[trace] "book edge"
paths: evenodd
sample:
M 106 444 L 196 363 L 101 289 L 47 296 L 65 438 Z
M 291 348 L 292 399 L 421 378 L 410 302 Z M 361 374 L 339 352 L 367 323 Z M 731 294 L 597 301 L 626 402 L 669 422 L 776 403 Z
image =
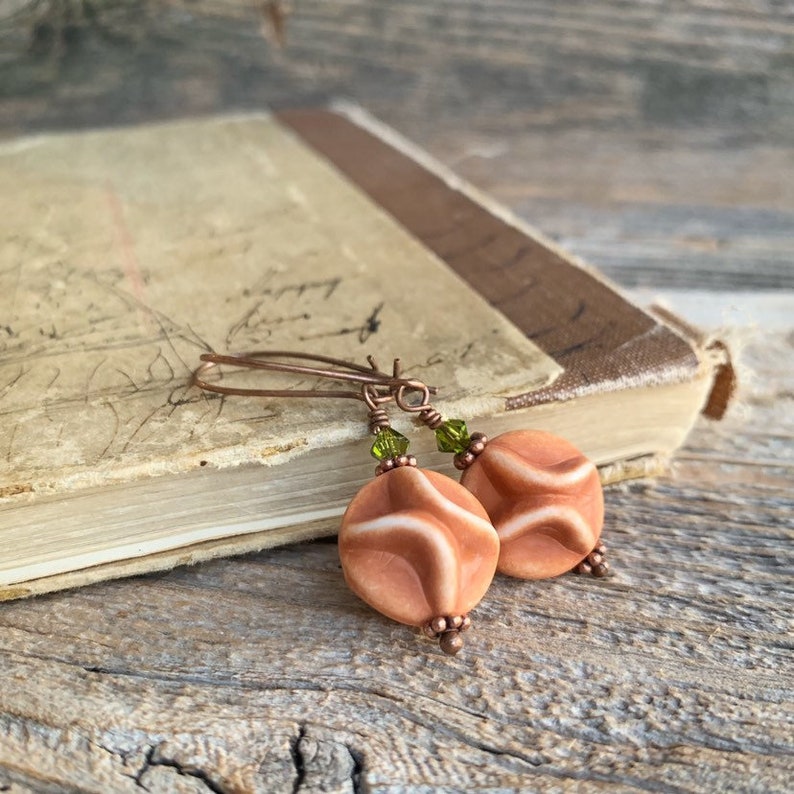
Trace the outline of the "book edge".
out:
M 298 542 L 336 534 L 339 519 L 334 517 L 303 524 L 286 524 L 275 528 L 221 537 L 125 559 L 111 561 L 86 568 L 65 571 L 37 578 L 6 583 L 0 587 L 0 601 L 17 599 L 53 591 L 67 589 L 110 579 L 152 573 L 221 557 L 248 553 L 289 543 Z M 673 440 L 667 448 L 605 461 L 598 466 L 603 485 L 610 485 L 629 480 L 659 475 L 665 471 L 675 449 L 681 442 Z M 686 436 L 696 420 L 701 407 L 701 398 L 707 393 L 705 376 L 692 384 L 666 384 L 663 388 L 674 389 L 684 388 L 691 396 L 685 422 L 677 429 L 681 438 Z M 541 404 L 527 409 L 530 413 L 547 411 L 550 406 Z M 653 388 L 643 387 L 638 391 L 653 392 Z M 702 388 L 689 389 L 699 384 Z
M 205 541 L 147 555 L 104 563 L 87 568 L 74 570 L 0 586 L 0 602 L 18 600 L 60 591 L 75 589 L 112 580 L 161 573 L 180 567 L 190 566 L 223 558 L 242 556 L 289 544 L 305 542 L 336 536 L 338 529 L 338 519 L 326 519 L 306 524 L 291 525 L 275 529 Z M 659 453 L 613 462 L 599 467 L 599 475 L 604 486 L 661 474 L 667 470 L 670 458 L 668 454 Z
M 701 367 L 710 368 L 711 388 L 700 413 L 712 420 L 719 421 L 724 417 L 732 403 L 738 387 L 738 374 L 734 363 L 735 357 L 728 343 L 719 337 L 708 333 L 690 323 L 666 307 L 653 303 L 649 308 L 649 312 L 681 337 L 689 341 L 699 359 Z
M 281 545 L 297 543 L 335 535 L 337 531 L 338 519 L 319 521 L 210 540 L 146 555 L 108 562 L 86 568 L 74 570 L 0 586 L 0 602 L 20 599 L 63 590 L 69 590 L 105 581 L 157 573 L 225 557 L 254 553 Z

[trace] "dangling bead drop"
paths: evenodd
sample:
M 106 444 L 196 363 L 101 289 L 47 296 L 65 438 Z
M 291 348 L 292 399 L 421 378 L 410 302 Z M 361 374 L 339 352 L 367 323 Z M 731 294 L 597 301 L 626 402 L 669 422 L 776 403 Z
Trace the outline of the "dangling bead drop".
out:
M 491 440 L 479 439 L 464 452 L 456 455 L 456 465 L 465 469 L 460 482 L 482 503 L 499 535 L 501 543 L 498 570 L 508 575 L 531 579 L 553 577 L 569 571 L 590 559 L 599 540 L 604 518 L 603 492 L 595 465 L 568 441 L 547 432 L 525 430 L 504 433 Z M 599 574 L 606 574 L 606 568 L 599 568 Z
M 339 535 L 339 552 L 345 578 L 352 591 L 375 609 L 393 620 L 422 628 L 427 635 L 438 638 L 441 649 L 448 654 L 456 654 L 464 644 L 459 634 L 470 626 L 468 614 L 484 596 L 495 573 L 499 552 L 499 540 L 484 508 L 468 490 L 450 478 L 432 471 L 417 468 L 415 459 L 407 454 L 408 440 L 390 428 L 380 428 L 371 452 L 379 461 L 376 479 L 365 485 L 351 501 L 343 518 Z

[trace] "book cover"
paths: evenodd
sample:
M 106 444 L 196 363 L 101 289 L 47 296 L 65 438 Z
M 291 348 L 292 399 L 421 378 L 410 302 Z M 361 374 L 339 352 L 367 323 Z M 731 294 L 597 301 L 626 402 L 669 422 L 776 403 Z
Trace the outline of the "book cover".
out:
M 371 472 L 360 405 L 314 401 L 225 399 L 190 388 L 189 377 L 201 353 L 269 348 L 306 350 L 361 362 L 373 353 L 383 366 L 399 355 L 407 371 L 441 388 L 437 403 L 449 416 L 518 418 L 523 409 L 554 408 L 530 421 L 568 435 L 602 464 L 671 451 L 709 393 L 716 362 L 685 335 L 632 305 L 601 280 L 366 116 L 321 110 L 203 120 L 18 139 L 0 146 L 0 212 L 10 221 L 0 251 L 4 327 L 0 328 L 0 584 L 8 598 L 333 532 L 335 516 Z M 621 442 L 585 427 L 593 418 L 559 406 L 592 406 L 611 394 L 635 395 L 638 414 L 648 394 L 663 402 L 666 387 L 681 404 L 678 426 L 669 438 L 638 433 L 646 419 L 636 417 Z

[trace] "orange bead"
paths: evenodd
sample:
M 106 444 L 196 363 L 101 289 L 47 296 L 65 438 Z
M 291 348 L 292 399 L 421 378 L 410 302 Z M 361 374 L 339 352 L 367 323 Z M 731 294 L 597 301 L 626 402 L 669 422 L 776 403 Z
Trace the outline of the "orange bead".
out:
M 571 570 L 596 546 L 603 524 L 603 493 L 595 465 L 567 440 L 545 432 L 528 430 L 507 432 L 489 441 L 484 450 L 464 472 L 460 482 L 474 494 L 486 509 L 500 537 L 501 545 L 498 570 L 508 575 L 530 579 L 553 577 Z
M 346 581 L 353 592 L 378 611 L 403 624 L 422 626 L 438 616 L 465 616 L 483 597 L 494 577 L 499 551 L 498 537 L 484 509 L 471 493 L 449 477 L 431 471 L 409 467 L 400 467 L 387 472 L 365 485 L 352 500 L 343 518 L 339 536 L 339 552 Z

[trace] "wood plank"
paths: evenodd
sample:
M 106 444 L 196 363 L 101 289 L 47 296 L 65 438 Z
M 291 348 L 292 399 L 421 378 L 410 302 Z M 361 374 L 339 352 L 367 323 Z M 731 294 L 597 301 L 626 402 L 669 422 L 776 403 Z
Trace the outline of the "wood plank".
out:
M 735 300 L 735 291 L 769 290 L 775 308 L 744 347 L 741 400 L 723 424 L 701 423 L 666 478 L 609 491 L 607 529 L 615 575 L 604 580 L 498 581 L 480 610 L 465 655 L 452 659 L 368 610 L 343 588 L 333 544 L 301 546 L 0 606 L 0 788 L 9 791 L 380 791 L 526 790 L 543 791 L 787 791 L 794 776 L 791 652 L 794 332 L 783 302 L 791 295 L 792 166 L 794 13 L 776 0 L 527 2 L 342 0 L 293 2 L 280 49 L 259 6 L 239 0 L 155 0 L 108 4 L 21 0 L 0 10 L 0 131 L 6 135 L 29 129 L 119 124 L 239 108 L 310 105 L 341 94 L 361 103 L 454 169 L 626 285 L 675 291 L 716 304 Z

